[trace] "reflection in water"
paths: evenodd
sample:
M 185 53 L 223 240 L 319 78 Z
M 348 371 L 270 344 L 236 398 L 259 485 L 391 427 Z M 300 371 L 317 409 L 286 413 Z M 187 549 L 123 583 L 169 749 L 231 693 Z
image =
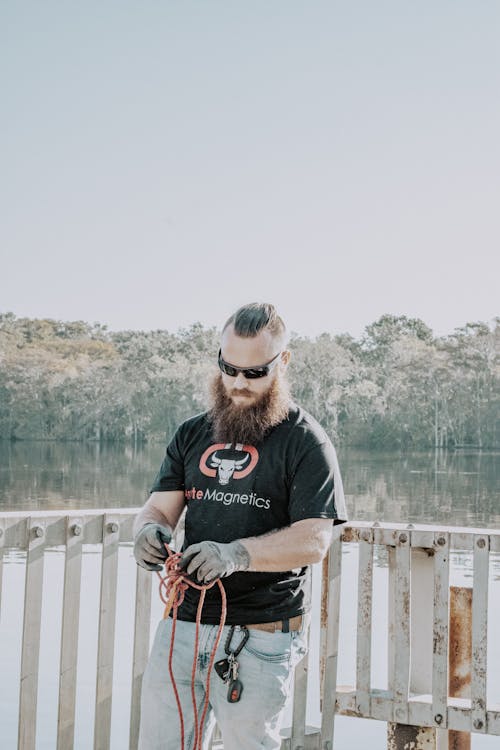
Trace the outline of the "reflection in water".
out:
M 462 452 L 446 451 L 405 453 L 372 451 L 343 448 L 339 453 L 350 518 L 356 520 L 428 523 L 497 528 L 500 524 L 499 465 L 497 452 Z M 116 444 L 36 442 L 7 443 L 0 441 L 0 510 L 58 509 L 136 507 L 142 505 L 163 457 L 165 447 L 159 444 L 135 447 Z
M 22 442 L 13 444 L 0 442 L 0 510 L 30 510 L 120 507 L 134 507 L 142 505 L 148 495 L 148 490 L 163 456 L 164 449 L 161 445 L 149 446 L 145 449 L 130 446 L 89 443 Z
M 449 451 L 398 453 L 358 451 L 348 449 L 344 452 L 342 466 L 351 518 L 357 520 L 378 520 L 408 523 L 436 523 L 455 526 L 486 526 L 494 528 L 500 524 L 500 509 L 498 453 L 470 453 Z

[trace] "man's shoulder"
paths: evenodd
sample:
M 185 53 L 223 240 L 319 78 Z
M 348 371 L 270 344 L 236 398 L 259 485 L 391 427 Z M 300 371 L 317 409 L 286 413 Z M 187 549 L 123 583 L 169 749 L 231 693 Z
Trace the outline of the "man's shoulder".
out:
M 198 426 L 202 424 L 208 423 L 209 419 L 208 411 L 204 411 L 196 414 L 188 418 L 182 422 L 179 426 L 179 428 L 189 428 L 193 426 Z
M 183 438 L 200 432 L 202 430 L 208 429 L 210 422 L 208 412 L 201 412 L 187 419 L 180 423 L 175 434 Z
M 290 432 L 290 436 L 296 438 L 301 441 L 306 441 L 311 447 L 315 445 L 320 445 L 326 442 L 331 442 L 326 432 L 319 422 L 308 412 L 299 405 L 293 402 L 290 406 L 287 420 L 282 424 Z

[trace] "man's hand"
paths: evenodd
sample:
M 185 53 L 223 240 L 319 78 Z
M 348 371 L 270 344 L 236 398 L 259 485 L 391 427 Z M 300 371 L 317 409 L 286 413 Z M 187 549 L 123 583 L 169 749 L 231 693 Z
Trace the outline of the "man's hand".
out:
M 186 572 L 201 583 L 208 583 L 218 578 L 226 577 L 237 571 L 247 570 L 250 564 L 250 557 L 247 550 L 241 542 L 237 540 L 228 544 L 224 544 L 211 541 L 206 541 L 191 545 L 184 551 L 179 566 L 187 571 Z
M 162 569 L 162 565 L 168 554 L 164 544 L 170 542 L 172 533 L 169 527 L 155 523 L 148 523 L 138 531 L 134 540 L 134 556 L 138 565 L 150 571 L 158 571 Z

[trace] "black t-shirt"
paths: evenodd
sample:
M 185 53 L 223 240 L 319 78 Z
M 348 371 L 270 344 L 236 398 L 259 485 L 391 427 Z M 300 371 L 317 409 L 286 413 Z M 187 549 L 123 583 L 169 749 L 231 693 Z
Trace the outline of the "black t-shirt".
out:
M 264 439 L 255 446 L 214 443 L 211 424 L 205 412 L 182 423 L 167 448 L 166 455 L 151 491 L 184 490 L 186 501 L 185 534 L 184 549 L 191 544 L 209 540 L 225 543 L 242 538 L 261 535 L 288 526 L 297 521 L 310 518 L 329 518 L 340 524 L 347 519 L 342 491 L 335 500 L 334 483 L 335 450 L 323 429 L 312 417 L 299 407 L 292 405 L 287 418 L 269 431 Z M 222 580 L 227 594 L 227 624 L 241 624 L 276 621 L 307 612 L 310 606 L 310 577 L 308 567 L 282 572 L 238 572 Z M 221 600 L 218 585 L 207 591 L 202 614 L 202 623 L 219 623 Z M 189 586 L 178 614 L 180 619 L 195 621 L 199 591 Z

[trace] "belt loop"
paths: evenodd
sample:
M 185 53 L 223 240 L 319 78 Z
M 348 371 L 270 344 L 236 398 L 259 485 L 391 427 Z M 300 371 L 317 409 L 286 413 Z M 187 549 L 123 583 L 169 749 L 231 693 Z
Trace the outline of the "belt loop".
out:
M 286 619 L 282 621 L 282 632 L 285 633 L 289 633 L 290 631 L 290 623 L 289 619 Z

